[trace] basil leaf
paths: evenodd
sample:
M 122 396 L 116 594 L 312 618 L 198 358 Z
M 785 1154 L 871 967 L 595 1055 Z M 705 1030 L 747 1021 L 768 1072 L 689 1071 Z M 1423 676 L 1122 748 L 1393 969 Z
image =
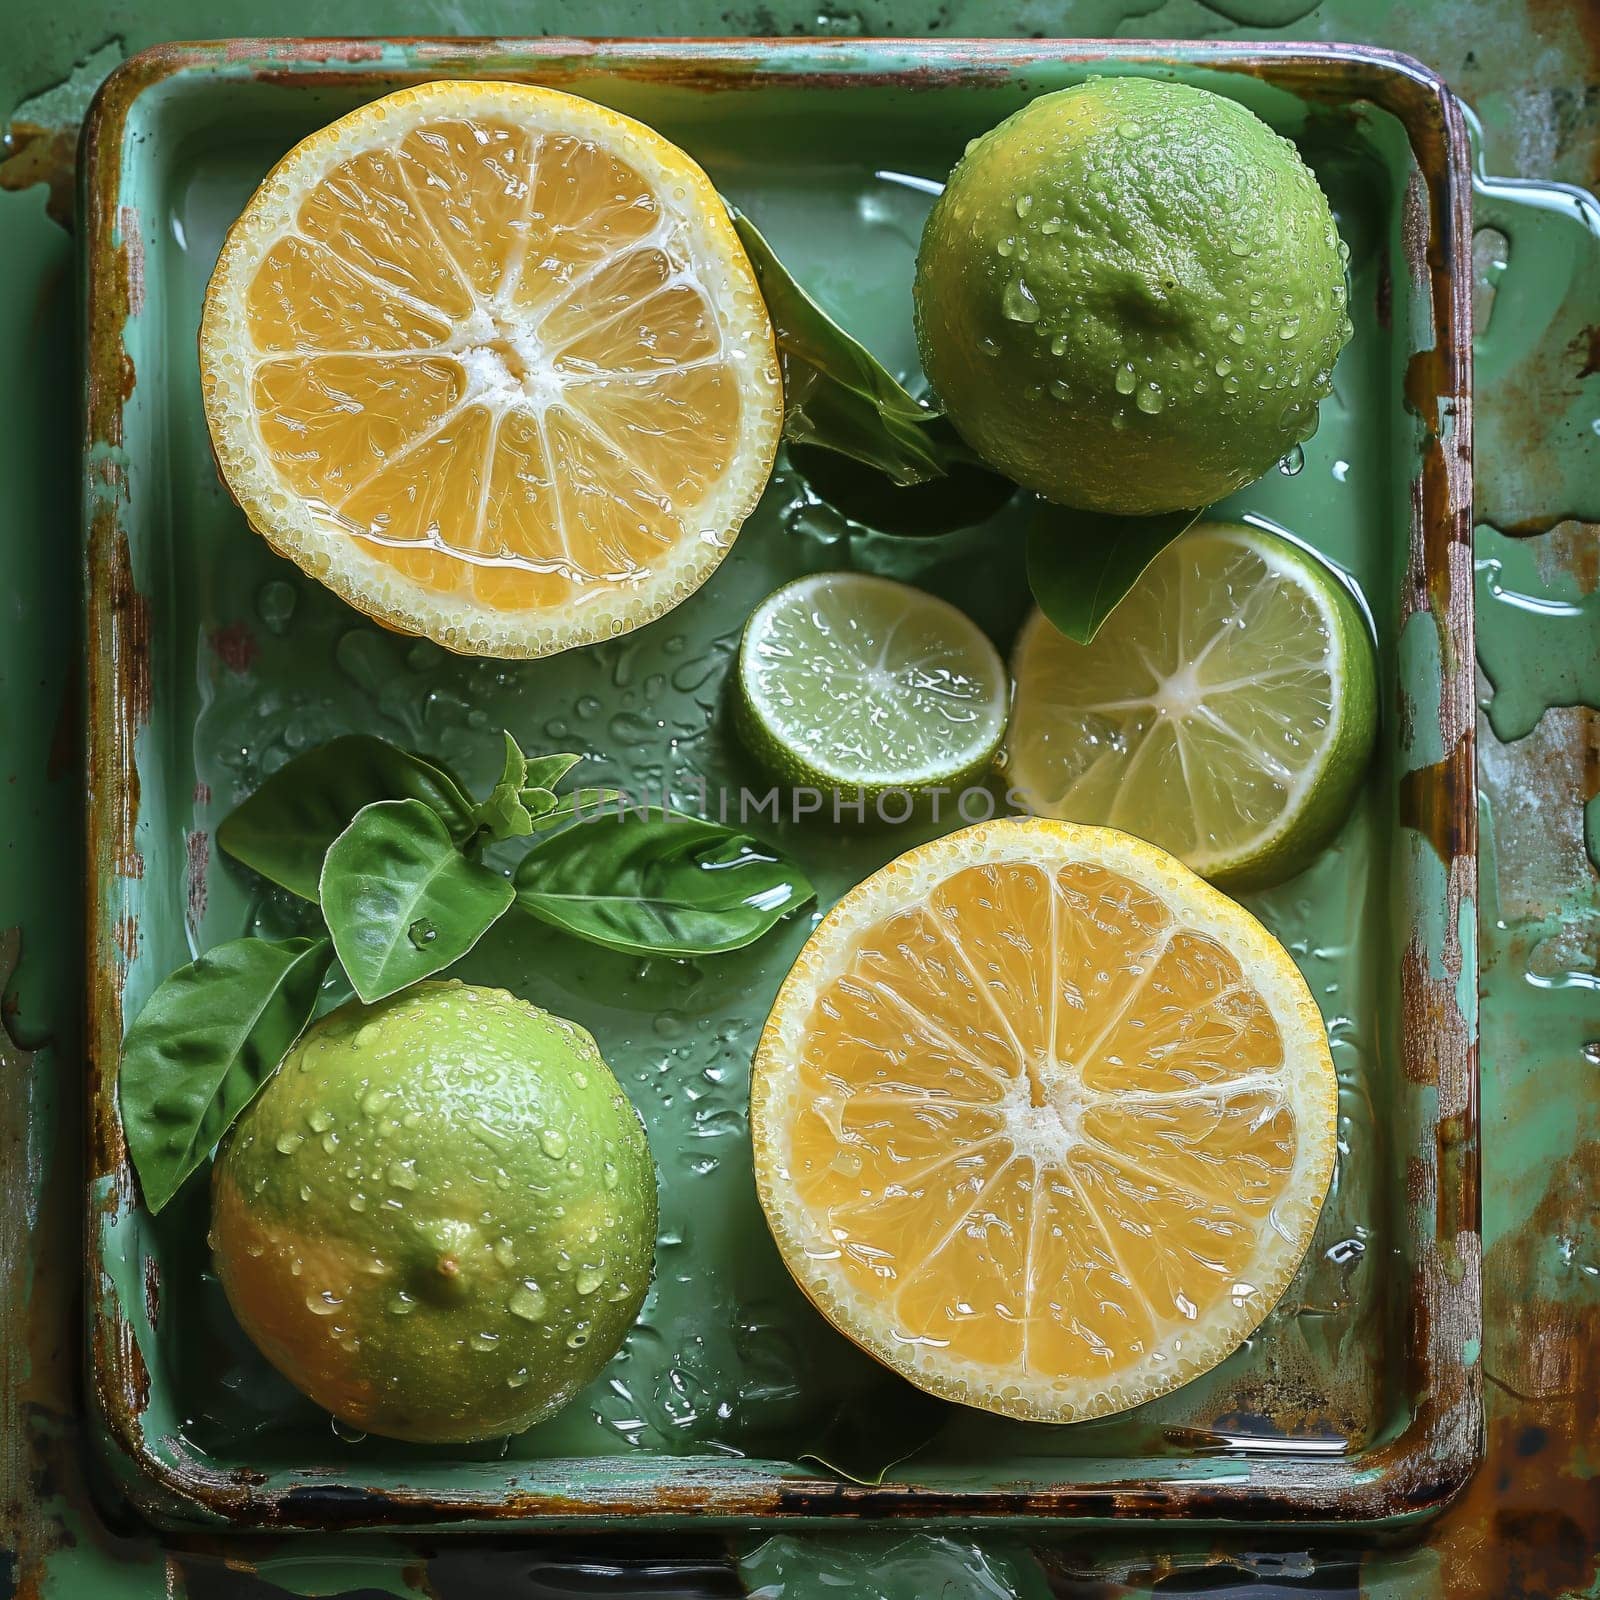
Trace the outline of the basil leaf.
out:
M 580 789 L 558 797 L 555 806 L 535 816 L 535 827 L 540 829 L 574 821 L 593 822 L 626 798 L 622 790 L 601 786 Z
M 124 1037 L 118 1084 L 125 1138 L 150 1211 L 159 1213 L 264 1085 L 309 1022 L 332 954 L 327 938 L 274 941 L 244 937 L 221 945 L 167 977 L 155 990 Z
M 584 759 L 580 755 L 569 753 L 558 753 L 538 757 L 528 758 L 526 762 L 523 783 L 524 790 L 534 788 L 553 790 L 556 784 Z
M 475 809 L 479 830 L 487 832 L 496 841 L 529 835 L 533 827 L 532 818 L 520 795 L 527 778 L 527 759 L 509 732 L 504 732 L 505 756 L 502 776 L 486 799 Z
M 518 904 L 532 915 L 589 941 L 620 952 L 646 956 L 689 956 L 734 950 L 755 941 L 784 915 L 814 897 L 813 885 L 792 864 L 755 839 L 712 822 L 657 808 L 591 820 L 540 836 L 515 873 Z
M 477 809 L 478 824 L 496 841 L 527 836 L 533 832 L 535 821 L 553 810 L 558 803 L 553 786 L 583 758 L 566 752 L 529 759 L 509 734 L 505 732 L 506 754 L 502 777 L 489 796 Z
M 473 802 L 454 775 L 440 765 L 370 735 L 345 735 L 304 753 L 270 776 L 219 824 L 216 841 L 223 850 L 265 877 L 305 899 L 315 901 L 325 852 L 362 808 L 374 802 L 404 799 L 419 801 L 436 811 L 453 837 L 465 841 L 477 826 Z
M 560 803 L 557 795 L 545 787 L 524 789 L 520 797 L 522 805 L 530 816 L 530 833 L 533 825 L 556 810 Z
M 1091 642 L 1105 620 L 1161 551 L 1200 517 L 1203 508 L 1146 516 L 1118 516 L 1068 508 L 1039 500 L 1028 531 L 1027 577 L 1034 598 L 1047 619 L 1066 636 L 1084 645 Z
M 509 907 L 515 897 L 511 882 L 491 869 L 466 858 L 435 811 L 421 800 L 383 801 L 364 807 L 327 850 L 320 883 L 322 908 L 338 957 L 362 1001 L 371 1003 L 437 971 L 466 954 Z
M 748 217 L 730 206 L 733 223 L 747 252 L 772 320 L 783 371 L 785 399 L 785 436 L 793 443 L 805 443 L 839 452 L 883 472 L 902 486 L 944 476 L 946 463 L 937 438 L 927 429 L 938 413 L 922 406 L 865 347 L 842 329 L 798 284 Z

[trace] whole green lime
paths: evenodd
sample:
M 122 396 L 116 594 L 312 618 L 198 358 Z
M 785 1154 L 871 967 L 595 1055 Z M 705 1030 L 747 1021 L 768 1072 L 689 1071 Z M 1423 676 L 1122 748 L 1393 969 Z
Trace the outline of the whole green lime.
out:
M 918 254 L 915 294 L 919 347 L 928 378 L 960 435 L 992 466 L 1055 502 L 1109 513 L 1138 514 L 1204 506 L 1253 480 L 1313 431 L 1339 352 L 1350 336 L 1343 248 L 1322 189 L 1293 146 L 1238 103 L 1197 88 L 1135 77 L 1096 79 L 1037 99 L 970 145 L 928 218 Z
M 350 1002 L 312 1027 L 241 1118 L 215 1164 L 211 1245 L 227 1298 L 246 1332 L 288 1380 L 348 1425 L 408 1441 L 463 1441 L 518 1432 L 561 1408 L 610 1361 L 639 1310 L 650 1280 L 657 1211 L 653 1166 L 640 1120 L 586 1031 L 499 990 L 429 981 L 371 1006 Z

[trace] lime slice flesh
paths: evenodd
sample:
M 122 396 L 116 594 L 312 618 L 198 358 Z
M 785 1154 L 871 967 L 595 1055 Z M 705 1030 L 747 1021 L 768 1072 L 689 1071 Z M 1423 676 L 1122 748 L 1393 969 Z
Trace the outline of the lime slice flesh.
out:
M 962 612 L 935 596 L 888 579 L 861 573 L 820 573 L 801 578 L 770 595 L 749 617 L 738 654 L 737 699 L 739 727 L 752 752 L 791 782 L 865 790 L 868 794 L 976 782 L 987 772 L 1004 731 L 1009 686 L 1003 662 L 987 636 Z
M 1088 646 L 1067 639 L 1036 611 L 1024 625 L 1012 660 L 1016 686 L 1008 748 L 1008 778 L 1025 808 L 1043 816 L 1115 827 L 1160 844 L 1212 881 L 1236 888 L 1261 887 L 1307 866 L 1347 816 L 1371 749 L 1376 725 L 1375 659 L 1367 625 L 1345 581 L 1299 544 L 1259 527 L 1204 522 L 1178 539 L 1157 557 Z

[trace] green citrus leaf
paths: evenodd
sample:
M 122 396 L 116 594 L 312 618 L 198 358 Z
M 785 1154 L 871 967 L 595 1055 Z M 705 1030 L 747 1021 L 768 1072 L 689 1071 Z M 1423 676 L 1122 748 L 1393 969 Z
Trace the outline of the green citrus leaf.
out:
M 938 537 L 986 520 L 998 512 L 1018 492 L 1016 483 L 953 453 L 948 460 L 946 477 L 903 486 L 882 472 L 848 456 L 791 441 L 790 458 L 810 489 L 836 510 L 881 534 L 904 538 Z M 947 430 L 952 439 L 959 439 L 941 417 L 928 430 Z
M 150 997 L 124 1038 L 118 1087 L 126 1141 L 150 1211 L 159 1212 L 208 1154 L 277 1068 L 310 1019 L 333 952 L 326 938 L 273 941 L 245 937 L 219 946 L 167 977 Z
M 784 915 L 814 897 L 814 887 L 794 865 L 750 836 L 694 817 L 656 808 L 607 813 L 540 836 L 515 872 L 518 905 L 533 915 L 587 940 L 621 952 L 646 956 L 691 956 L 739 949 L 763 935 Z
M 320 883 L 321 905 L 339 960 L 361 999 L 369 1004 L 445 967 L 466 954 L 515 899 L 511 883 L 498 872 L 466 858 L 433 808 L 418 800 L 392 800 L 366 806 L 327 850 Z
M 1034 599 L 1047 619 L 1063 634 L 1086 645 L 1160 551 L 1198 519 L 1203 508 L 1146 516 L 1118 516 L 1064 507 L 1039 500 L 1028 532 L 1027 575 Z
M 833 321 L 789 273 L 750 219 L 730 206 L 733 223 L 748 254 L 773 323 L 784 378 L 786 439 L 841 453 L 878 470 L 903 486 L 942 477 L 948 469 L 940 435 L 929 429 L 939 414 L 921 405 L 866 348 Z
M 477 827 L 474 804 L 455 776 L 444 767 L 371 735 L 346 735 L 308 751 L 271 775 L 218 825 L 217 842 L 224 851 L 267 878 L 303 898 L 315 901 L 325 852 L 362 808 L 375 802 L 406 799 L 418 801 L 435 810 L 453 838 L 465 841 Z

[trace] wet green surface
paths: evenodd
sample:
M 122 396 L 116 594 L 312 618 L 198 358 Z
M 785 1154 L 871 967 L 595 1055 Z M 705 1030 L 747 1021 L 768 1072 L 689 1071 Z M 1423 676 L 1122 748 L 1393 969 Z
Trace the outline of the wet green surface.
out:
M 40 1594 L 217 1595 L 368 1590 L 421 1595 L 424 1558 L 437 1595 L 552 1595 L 578 1583 L 597 1594 L 738 1592 L 693 1551 L 619 1573 L 595 1548 L 563 1547 L 546 1556 L 405 1549 L 389 1541 L 255 1544 L 238 1557 L 273 1577 L 269 1587 L 203 1553 L 166 1559 L 153 1541 L 111 1536 L 86 1502 L 76 1440 L 75 1343 L 63 1310 L 74 1290 L 77 1123 L 75 816 L 84 792 L 73 767 L 74 603 L 71 247 L 35 188 L 0 197 L 6 244 L 0 263 L 0 344 L 9 366 L 0 468 L 13 493 L 5 535 L 13 593 L 4 643 L 7 849 L 0 891 L 4 920 L 24 925 L 24 956 L 14 987 L 14 1030 L 41 1052 L 9 1065 L 7 1193 L 28 1251 L 9 1256 L 8 1305 L 32 1305 L 23 1334 L 8 1341 L 2 1412 L 30 1449 L 6 1470 L 11 1579 Z M 1591 1593 L 1600 1534 L 1589 1486 L 1599 1318 L 1592 1198 L 1600 1121 L 1589 1041 L 1597 1037 L 1595 876 L 1583 849 L 1582 808 L 1593 787 L 1589 714 L 1555 709 L 1522 738 L 1483 738 L 1486 835 L 1483 922 L 1486 1296 L 1491 1468 L 1421 1549 L 1367 1557 L 1358 1570 L 1364 1592 L 1387 1597 Z M 1344 3 L 1100 0 L 1035 4 L 871 5 L 848 15 L 781 7 L 726 12 L 687 0 L 649 6 L 603 1 L 582 24 L 628 32 L 812 28 L 923 31 L 1264 35 L 1369 39 L 1416 51 L 1444 70 L 1484 116 L 1490 168 L 1592 184 L 1600 174 L 1600 117 L 1582 93 L 1598 76 L 1582 7 Z M 77 87 L 89 86 L 123 52 L 160 38 L 262 28 L 259 12 L 183 1 L 141 14 L 84 0 L 0 24 L 3 103 L 45 123 L 77 113 L 83 93 L 27 104 L 87 61 Z M 1545 378 L 1530 390 L 1516 384 L 1537 313 L 1491 327 L 1506 381 L 1481 397 L 1480 419 L 1499 418 L 1502 446 L 1485 465 L 1537 516 L 1581 508 L 1554 502 L 1549 454 L 1592 495 L 1582 436 L 1586 351 L 1553 340 Z M 1197 1545 L 1065 1547 L 1045 1559 L 1059 1593 L 1147 1593 L 1154 1582 L 1206 1581 L 1275 1573 L 1348 1591 L 1359 1567 L 1341 1546 L 1265 1562 L 1226 1537 Z M 575 20 L 504 0 L 446 7 L 406 1 L 333 10 L 322 0 L 288 0 L 269 19 L 282 32 L 556 29 Z M 1580 622 L 1543 631 L 1525 608 L 1485 606 L 1482 651 L 1528 708 L 1562 703 L 1576 653 L 1595 638 Z M 1487 544 L 1520 593 L 1577 606 L 1594 581 L 1593 533 L 1559 531 L 1537 539 L 1531 577 Z M 896 1573 L 879 1548 L 855 1548 L 854 1593 L 890 1592 Z M 946 1545 L 939 1581 L 978 1595 L 963 1549 Z M 781 1593 L 794 1600 L 811 1594 L 786 1548 L 760 1558 L 790 1562 Z M 1076 1575 L 1118 1573 L 1111 1587 L 1079 1587 Z M 1539 260 L 1538 239 L 1524 237 L 1522 266 Z M 845 1561 L 834 1544 L 817 1565 Z

